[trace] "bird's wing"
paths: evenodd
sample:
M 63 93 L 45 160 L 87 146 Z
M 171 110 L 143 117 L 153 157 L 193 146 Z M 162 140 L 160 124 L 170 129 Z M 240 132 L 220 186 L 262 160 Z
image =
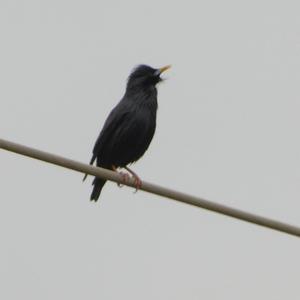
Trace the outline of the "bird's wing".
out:
M 95 158 L 101 153 L 102 147 L 106 145 L 108 141 L 114 134 L 118 127 L 122 126 L 122 125 L 125 119 L 126 119 L 129 112 L 127 108 L 123 105 L 117 105 L 111 112 L 108 117 L 98 137 L 93 150 L 93 158 L 95 155 Z
M 93 155 L 90 162 L 90 165 L 93 165 L 97 157 L 101 152 L 102 148 L 106 145 L 107 141 L 111 138 L 118 127 L 122 126 L 122 125 L 128 114 L 129 113 L 128 108 L 124 103 L 125 102 L 120 102 L 110 113 L 107 118 L 101 131 L 96 141 L 93 151 Z M 87 178 L 88 174 L 85 174 L 83 180 L 83 181 Z
M 102 148 L 106 144 L 107 140 L 111 137 L 117 128 L 123 123 L 126 118 L 127 114 L 128 116 L 128 111 L 124 105 L 122 105 L 123 103 L 122 102 L 114 108 L 109 115 L 96 141 L 95 145 L 93 149 L 93 153 L 92 157 L 90 161 L 90 165 L 93 165 L 97 157 L 101 152 Z M 83 181 L 87 178 L 88 174 L 85 174 Z

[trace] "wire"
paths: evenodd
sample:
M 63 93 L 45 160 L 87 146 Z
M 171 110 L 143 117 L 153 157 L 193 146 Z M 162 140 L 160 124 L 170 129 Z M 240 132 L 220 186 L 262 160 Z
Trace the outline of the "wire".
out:
M 237 209 L 227 206 L 219 204 L 200 198 L 183 193 L 157 185 L 143 181 L 142 183 L 141 190 L 158 195 L 205 209 L 241 220 L 262 226 L 292 235 L 300 237 L 300 228 L 295 226 L 260 216 Z M 130 179 L 125 184 L 123 181 L 123 177 L 118 173 L 105 169 L 89 165 L 66 158 L 18 144 L 6 140 L 0 139 L 0 149 L 6 150 L 40 160 L 66 168 L 102 178 L 122 184 L 134 187 L 134 180 Z

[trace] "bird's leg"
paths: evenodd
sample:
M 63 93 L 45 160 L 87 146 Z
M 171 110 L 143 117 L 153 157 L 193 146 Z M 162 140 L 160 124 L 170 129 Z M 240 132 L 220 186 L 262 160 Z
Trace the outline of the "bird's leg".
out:
M 127 173 L 117 170 L 119 169 L 114 165 L 112 165 L 112 170 L 118 173 L 122 178 L 123 183 L 127 183 L 130 177 L 129 176 Z M 118 183 L 116 184 L 120 187 L 124 186 L 120 183 Z
M 141 188 L 142 184 L 142 182 L 138 175 L 128 167 L 126 166 L 125 165 L 125 169 L 131 174 L 134 179 L 135 188 L 136 188 L 135 192 L 136 192 Z

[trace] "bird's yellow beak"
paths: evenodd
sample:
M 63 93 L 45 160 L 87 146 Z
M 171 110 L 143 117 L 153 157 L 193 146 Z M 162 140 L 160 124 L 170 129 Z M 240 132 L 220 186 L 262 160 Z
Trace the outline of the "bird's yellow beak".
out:
M 160 74 L 171 68 L 171 65 L 166 65 L 168 66 L 165 66 L 159 69 L 160 73 Z

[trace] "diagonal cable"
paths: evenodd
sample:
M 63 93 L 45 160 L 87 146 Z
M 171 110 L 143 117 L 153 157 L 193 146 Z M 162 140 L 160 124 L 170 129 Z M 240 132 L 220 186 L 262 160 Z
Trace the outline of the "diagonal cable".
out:
M 197 197 L 183 193 L 157 185 L 143 181 L 141 189 L 147 192 L 169 198 L 174 200 L 192 205 L 218 213 L 251 223 L 296 236 L 300 237 L 300 228 L 292 225 L 267 218 L 250 213 L 224 205 L 216 203 Z M 15 143 L 0 138 L 0 148 L 8 151 L 27 156 L 66 168 L 96 176 L 119 183 L 124 184 L 122 176 L 115 172 L 101 168 L 92 166 L 63 157 Z M 130 179 L 125 185 L 134 187 L 134 180 Z

